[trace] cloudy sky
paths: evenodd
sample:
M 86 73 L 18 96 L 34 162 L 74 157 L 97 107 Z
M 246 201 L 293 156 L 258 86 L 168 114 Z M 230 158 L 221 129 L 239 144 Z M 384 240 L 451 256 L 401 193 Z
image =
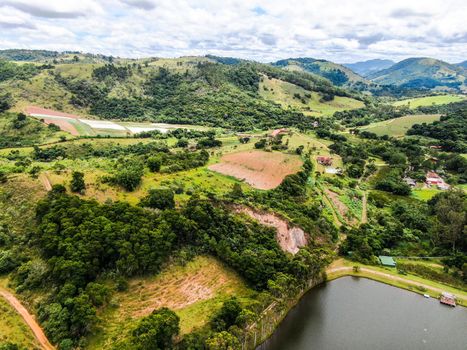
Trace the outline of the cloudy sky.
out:
M 159 56 L 167 57 L 210 54 L 248 58 L 267 62 L 282 58 L 302 56 L 328 59 L 338 62 L 352 62 L 357 60 L 375 58 L 389 58 L 398 60 L 413 56 L 430 56 L 453 62 L 467 60 L 467 1 L 461 0 L 260 0 L 0 0 L 0 49 L 15 48 L 62 50 L 73 50 L 127 57 Z

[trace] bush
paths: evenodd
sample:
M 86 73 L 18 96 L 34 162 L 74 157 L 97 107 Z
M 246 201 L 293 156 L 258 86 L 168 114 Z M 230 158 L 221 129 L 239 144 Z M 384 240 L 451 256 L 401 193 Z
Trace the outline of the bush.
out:
M 70 187 L 72 192 L 83 192 L 85 189 L 84 175 L 82 172 L 74 171 L 73 170 L 71 183 Z
M 179 321 L 179 317 L 174 312 L 167 308 L 160 308 L 162 309 L 155 310 L 148 316 L 142 319 L 132 333 L 132 342 L 135 346 L 135 349 L 144 350 L 158 350 L 171 349 L 174 343 L 174 337 L 180 332 Z
M 140 167 L 133 166 L 129 168 L 124 168 L 119 171 L 114 177 L 110 179 L 112 182 L 122 187 L 128 191 L 132 191 L 136 189 L 140 184 L 142 180 L 143 171 Z
M 261 140 L 255 143 L 254 146 L 257 149 L 261 149 L 265 148 L 267 141 L 266 139 L 261 139 Z
M 235 336 L 228 332 L 224 331 L 215 334 L 209 338 L 206 342 L 206 346 L 207 350 L 237 350 L 242 348 L 240 342 Z
M 214 330 L 219 331 L 228 330 L 231 326 L 236 325 L 238 318 L 242 311 L 242 307 L 240 305 L 238 301 L 234 296 L 228 300 L 224 302 L 221 308 L 214 316 L 211 321 L 211 325 Z
M 161 157 L 157 156 L 152 156 L 147 159 L 146 163 L 151 172 L 159 172 L 162 164 L 162 160 Z
M 141 200 L 140 205 L 144 207 L 149 207 L 151 208 L 164 210 L 165 209 L 171 209 L 175 208 L 174 193 L 171 189 L 158 188 L 160 189 L 151 189 L 146 197 Z

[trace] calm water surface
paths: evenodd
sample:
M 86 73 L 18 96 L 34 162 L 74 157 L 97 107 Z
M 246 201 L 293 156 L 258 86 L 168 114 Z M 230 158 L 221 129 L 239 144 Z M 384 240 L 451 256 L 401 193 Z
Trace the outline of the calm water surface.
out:
M 362 278 L 344 277 L 313 289 L 305 295 L 297 306 L 287 316 L 270 339 L 259 348 L 259 350 L 373 350 L 397 350 L 401 349 L 416 350 L 467 350 L 467 308 L 459 307 L 453 308 L 442 305 L 436 299 L 426 299 L 417 294 Z

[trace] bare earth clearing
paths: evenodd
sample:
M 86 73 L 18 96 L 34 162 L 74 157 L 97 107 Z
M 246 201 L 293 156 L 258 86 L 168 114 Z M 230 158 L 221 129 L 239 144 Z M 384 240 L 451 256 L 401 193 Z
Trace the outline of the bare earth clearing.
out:
M 240 206 L 235 208 L 236 213 L 237 212 L 246 214 L 264 225 L 276 228 L 277 232 L 276 239 L 283 250 L 293 254 L 296 254 L 299 250 L 299 248 L 307 245 L 308 239 L 307 235 L 300 227 L 293 227 L 288 224 L 288 222 L 274 214 L 266 212 L 262 213 L 255 211 L 250 208 Z
M 77 119 L 82 118 L 76 115 L 71 114 L 53 110 L 39 107 L 32 106 L 28 106 L 26 109 L 26 113 L 32 115 L 42 115 L 59 117 L 63 117 L 75 119 Z
M 177 311 L 193 307 L 191 314 L 196 309 L 195 304 L 217 298 L 223 295 L 245 294 L 243 281 L 232 271 L 228 269 L 220 262 L 212 257 L 204 256 L 199 256 L 185 266 L 172 266 L 153 278 L 139 278 L 131 281 L 128 291 L 118 295 L 119 308 L 113 318 L 112 322 L 138 318 L 148 315 L 155 309 L 162 307 L 167 307 Z M 184 328 L 184 318 L 182 318 L 182 328 Z M 207 318 L 210 315 L 203 315 Z
M 265 190 L 273 189 L 279 185 L 286 176 L 298 172 L 302 164 L 302 162 L 298 156 L 284 154 L 277 152 L 268 152 L 252 150 L 248 151 L 229 154 L 222 157 L 221 162 L 210 166 L 209 169 L 225 175 L 232 176 L 238 179 L 243 180 L 254 188 Z

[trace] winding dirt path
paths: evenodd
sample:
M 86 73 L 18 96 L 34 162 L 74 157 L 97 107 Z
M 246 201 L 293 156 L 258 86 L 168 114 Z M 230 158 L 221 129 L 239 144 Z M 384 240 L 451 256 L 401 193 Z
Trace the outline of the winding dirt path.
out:
M 55 347 L 49 342 L 42 329 L 35 320 L 34 318 L 15 296 L 9 292 L 3 289 L 0 289 L 0 296 L 4 298 L 22 317 L 27 324 L 30 328 L 39 343 L 44 350 L 55 350 Z

